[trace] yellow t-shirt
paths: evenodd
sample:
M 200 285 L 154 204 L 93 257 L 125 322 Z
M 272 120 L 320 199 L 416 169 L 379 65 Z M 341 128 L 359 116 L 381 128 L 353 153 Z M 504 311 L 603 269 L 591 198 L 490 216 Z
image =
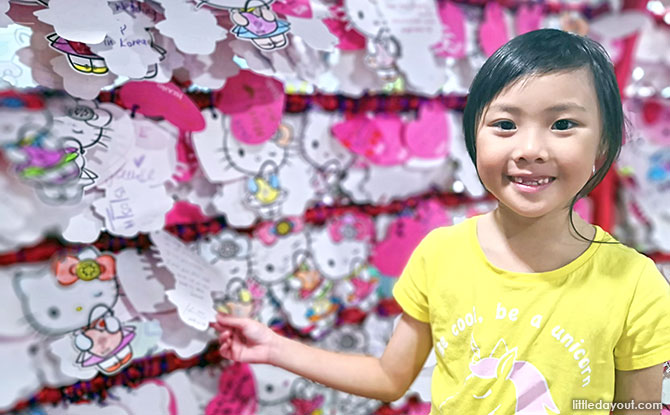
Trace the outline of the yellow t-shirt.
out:
M 437 362 L 432 379 L 432 414 L 540 414 L 608 414 L 609 410 L 581 410 L 582 400 L 611 402 L 614 396 L 615 370 L 633 370 L 653 366 L 670 360 L 670 287 L 650 259 L 623 245 L 592 243 L 586 251 L 572 262 L 556 270 L 539 273 L 516 273 L 497 268 L 488 261 L 478 242 L 475 217 L 454 226 L 438 228 L 425 237 L 414 252 L 393 290 L 393 295 L 407 314 L 420 321 L 430 323 Z M 616 241 L 613 237 L 597 226 L 595 240 Z

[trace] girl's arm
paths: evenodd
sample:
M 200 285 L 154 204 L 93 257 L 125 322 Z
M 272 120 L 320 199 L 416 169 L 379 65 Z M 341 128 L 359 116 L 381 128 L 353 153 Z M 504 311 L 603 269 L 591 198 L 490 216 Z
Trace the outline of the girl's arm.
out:
M 422 368 L 432 346 L 430 325 L 403 314 L 381 358 L 327 351 L 280 336 L 262 324 L 254 320 L 219 314 L 214 328 L 220 331 L 220 351 L 224 358 L 245 362 L 268 363 L 285 369 L 326 386 L 345 392 L 387 402 L 396 400 L 403 396 Z
M 614 402 L 624 404 L 634 401 L 636 405 L 643 403 L 660 403 L 662 390 L 663 368 L 663 364 L 662 364 L 638 370 L 628 371 L 615 370 L 615 389 Z M 658 415 L 660 411 L 659 409 L 642 410 L 642 409 L 618 409 L 613 412 L 613 415 L 651 414 Z

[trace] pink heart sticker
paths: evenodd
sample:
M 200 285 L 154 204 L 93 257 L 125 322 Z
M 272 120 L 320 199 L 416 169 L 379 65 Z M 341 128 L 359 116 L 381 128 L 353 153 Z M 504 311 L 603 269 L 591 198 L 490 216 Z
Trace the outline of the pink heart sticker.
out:
M 407 216 L 399 217 L 389 225 L 386 238 L 375 246 L 372 253 L 371 263 L 383 274 L 390 277 L 399 277 L 413 251 L 419 243 L 432 229 L 449 224 L 449 220 L 440 203 L 436 201 L 428 201 L 418 207 L 413 216 Z
M 219 90 L 215 98 L 215 106 L 224 113 L 228 114 L 241 113 L 256 105 L 264 105 L 281 101 L 283 107 L 285 96 L 283 84 L 274 78 L 259 75 L 247 70 L 241 70 L 239 74 L 228 79 L 223 89 Z
M 272 9 L 277 13 L 289 16 L 294 16 L 296 17 L 310 19 L 313 15 L 311 7 L 309 0 L 279 0 L 272 4 Z
M 492 55 L 496 50 L 506 43 L 509 38 L 506 26 L 502 7 L 496 2 L 488 2 L 485 7 L 484 12 L 484 19 L 479 28 L 479 41 L 482 49 L 487 57 Z
M 146 81 L 135 81 L 125 83 L 120 89 L 120 97 L 127 108 L 134 108 L 138 113 L 153 117 L 162 117 L 180 129 L 187 131 L 199 131 L 204 129 L 205 122 L 198 107 L 178 87 L 171 83 L 162 84 Z
M 449 124 L 448 124 L 444 107 L 439 103 L 431 102 L 420 107 L 417 119 L 408 123 L 405 129 L 405 142 L 409 151 L 412 156 L 429 159 L 442 158 L 447 155 L 450 138 Z
M 465 17 L 460 7 L 449 1 L 440 3 L 439 13 L 443 26 L 443 35 L 441 41 L 437 44 L 433 46 L 436 55 L 443 58 L 452 57 L 456 59 L 464 58 L 466 54 L 466 42 Z
M 279 99 L 267 104 L 257 105 L 252 106 L 244 112 L 238 113 L 231 114 L 231 130 L 236 139 L 247 144 L 261 144 L 271 139 L 275 134 L 280 126 L 284 105 L 284 95 Z
M 516 18 L 516 29 L 517 35 L 519 35 L 539 29 L 544 16 L 542 4 L 522 4 L 517 11 Z
M 371 119 L 363 115 L 356 115 L 349 119 L 334 125 L 331 130 L 334 136 L 346 147 L 354 153 L 365 157 L 373 163 L 380 165 L 393 165 L 400 164 L 407 160 L 409 154 L 402 141 L 402 121 L 396 115 L 381 116 Z

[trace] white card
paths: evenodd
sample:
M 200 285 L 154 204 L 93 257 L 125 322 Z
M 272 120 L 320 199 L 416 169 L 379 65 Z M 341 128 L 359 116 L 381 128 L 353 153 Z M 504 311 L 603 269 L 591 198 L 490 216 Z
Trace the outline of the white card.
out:
M 117 277 L 122 288 L 125 293 L 125 298 L 130 304 L 132 309 L 138 313 L 155 313 L 175 310 L 175 306 L 166 299 L 165 290 L 174 287 L 174 276 L 166 269 L 158 265 L 158 260 L 152 252 L 140 254 L 129 248 L 117 254 Z
M 146 16 L 140 13 L 135 16 L 122 12 L 113 16 L 117 26 L 108 35 L 102 43 L 95 45 L 90 45 L 90 49 L 95 53 L 105 59 L 106 64 L 110 71 L 120 76 L 124 76 L 134 79 L 153 78 L 155 74 L 155 67 L 161 60 L 163 51 L 155 48 L 152 34 L 147 29 L 153 26 L 153 22 Z
M 216 313 L 211 295 L 214 281 L 219 279 L 217 272 L 212 266 L 183 244 L 180 240 L 164 231 L 151 232 L 151 239 L 157 248 L 165 265 L 175 276 L 175 289 L 166 292 L 167 298 L 178 307 L 179 315 L 182 320 L 189 325 L 201 331 L 208 330 L 210 322 L 214 322 Z
M 106 228 L 112 234 L 128 237 L 132 237 L 140 233 L 145 233 L 156 230 L 162 229 L 165 223 L 165 216 L 173 206 L 174 200 L 166 194 L 164 185 L 147 185 L 134 181 L 124 181 L 114 180 L 114 183 L 105 188 L 105 198 L 94 202 L 93 206 L 97 214 L 104 218 Z
M 295 35 L 300 36 L 307 45 L 315 49 L 325 51 L 333 51 L 339 41 L 337 37 L 329 31 L 328 27 L 324 24 L 322 20 L 313 18 L 311 19 L 307 19 L 291 16 L 287 16 L 287 19 L 291 26 L 291 33 Z
M 112 11 L 106 0 L 92 0 L 84 2 L 76 0 L 50 0 L 48 8 L 34 12 L 38 19 L 46 23 L 53 25 L 59 35 L 69 40 L 90 44 L 102 43 L 107 33 L 111 32 L 114 28 L 115 22 Z
M 216 42 L 226 37 L 226 30 L 218 25 L 215 17 L 210 10 L 205 8 L 197 9 L 189 2 L 182 0 L 159 0 L 165 11 L 166 19 L 155 26 L 164 35 L 173 39 L 178 49 L 186 53 L 193 54 L 211 54 L 215 49 Z

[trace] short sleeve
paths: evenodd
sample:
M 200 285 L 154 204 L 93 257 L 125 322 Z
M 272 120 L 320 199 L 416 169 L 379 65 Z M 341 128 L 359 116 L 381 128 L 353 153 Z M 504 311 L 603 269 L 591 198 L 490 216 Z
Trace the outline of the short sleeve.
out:
M 646 263 L 640 276 L 628 311 L 623 332 L 614 349 L 615 367 L 619 370 L 635 370 L 653 366 L 670 360 L 670 286 L 651 259 L 646 258 Z
M 430 250 L 431 232 L 418 245 L 413 252 L 401 275 L 393 288 L 393 296 L 402 308 L 405 313 L 418 320 L 424 322 L 429 322 L 429 307 L 427 293 L 427 281 L 426 264 L 427 256 Z

